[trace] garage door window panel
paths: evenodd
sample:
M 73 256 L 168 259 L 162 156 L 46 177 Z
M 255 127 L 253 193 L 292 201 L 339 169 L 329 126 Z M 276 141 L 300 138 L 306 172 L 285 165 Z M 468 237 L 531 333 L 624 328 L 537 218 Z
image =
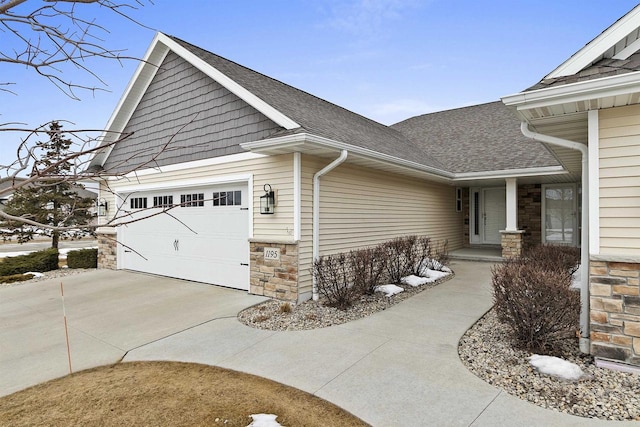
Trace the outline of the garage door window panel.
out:
M 204 207 L 204 193 L 196 193 L 194 194 L 183 194 L 179 197 L 181 197 L 181 206 L 186 207 Z
M 136 197 L 130 199 L 130 208 L 133 209 L 146 209 L 147 207 L 147 198 L 145 197 Z
M 161 208 L 172 207 L 173 205 L 173 197 L 172 195 L 169 195 L 165 196 L 154 196 L 153 199 L 153 207 L 156 208 Z
M 242 206 L 242 191 L 224 191 L 222 192 L 213 192 L 213 206 Z

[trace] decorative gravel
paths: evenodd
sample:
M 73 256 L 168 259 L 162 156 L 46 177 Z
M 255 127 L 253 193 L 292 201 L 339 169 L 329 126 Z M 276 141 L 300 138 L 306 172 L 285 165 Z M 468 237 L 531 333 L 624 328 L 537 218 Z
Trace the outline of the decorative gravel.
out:
M 577 341 L 567 343 L 560 353 L 554 355 L 579 365 L 586 375 L 580 380 L 572 382 L 540 374 L 531 367 L 527 358 L 532 354 L 514 349 L 509 339 L 509 329 L 498 320 L 492 309 L 482 318 L 464 335 L 459 344 L 459 354 L 462 361 L 469 370 L 485 381 L 513 395 L 542 407 L 578 416 L 611 420 L 640 420 L 640 375 L 595 367 L 592 357 L 579 353 Z
M 290 331 L 316 329 L 341 324 L 362 318 L 386 309 L 410 297 L 427 289 L 432 288 L 454 277 L 454 272 L 437 281 L 416 287 L 400 284 L 404 291 L 391 297 L 387 297 L 378 291 L 373 295 L 362 296 L 353 306 L 346 310 L 342 310 L 327 306 L 323 300 L 316 302 L 310 300 L 299 304 L 288 303 L 276 300 L 270 300 L 243 310 L 238 315 L 238 319 L 245 324 L 254 328 L 277 331 Z
M 61 278 L 73 275 L 79 274 L 90 271 L 95 271 L 95 269 L 77 269 L 61 268 L 63 269 L 54 270 L 47 272 L 43 272 L 44 276 L 40 277 L 35 277 L 31 279 L 25 281 L 8 283 L 1 283 L 0 288 L 5 287 L 19 286 L 20 285 L 39 282 L 47 280 Z

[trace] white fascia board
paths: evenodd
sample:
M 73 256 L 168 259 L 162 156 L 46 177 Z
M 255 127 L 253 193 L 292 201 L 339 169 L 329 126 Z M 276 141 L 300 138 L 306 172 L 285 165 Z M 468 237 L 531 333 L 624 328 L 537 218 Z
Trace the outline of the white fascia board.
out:
M 169 49 L 166 45 L 159 43 L 161 33 L 156 33 L 148 49 L 133 75 L 108 121 L 101 138 L 104 143 L 111 141 L 110 135 L 122 132 L 154 77 L 169 51 Z M 110 154 L 113 149 L 113 144 L 105 150 L 97 152 L 90 162 L 89 167 L 96 165 L 102 166 Z
M 134 183 L 127 185 L 119 186 L 113 185 L 113 190 L 118 194 L 147 191 L 162 189 L 174 189 L 200 187 L 204 186 L 222 184 L 242 182 L 249 182 L 252 178 L 252 174 L 249 173 L 245 174 L 240 174 L 210 177 L 204 177 L 192 178 L 159 182 L 145 183 L 147 184 Z
M 625 60 L 627 59 L 633 54 L 640 49 L 640 38 L 639 38 L 615 55 L 614 54 L 613 59 L 620 60 Z
M 152 168 L 143 169 L 131 172 L 122 177 L 120 176 L 107 178 L 112 182 L 116 182 L 125 179 L 130 180 L 134 180 L 139 177 L 147 176 L 165 173 L 169 172 L 189 170 L 196 168 L 212 166 L 241 161 L 263 158 L 268 156 L 264 154 L 247 152 L 198 160 L 174 164 Z
M 288 130 L 299 128 L 301 126 L 282 113 L 271 106 L 205 61 L 198 57 L 182 46 L 164 34 L 159 33 L 159 40 L 170 48 L 174 52 L 186 60 L 194 66 L 233 93 L 255 108 L 277 124 Z
M 439 178 L 444 178 L 451 179 L 455 175 L 449 172 L 392 156 L 364 148 L 355 146 L 315 135 L 304 133 L 297 134 L 255 142 L 246 143 L 240 144 L 242 148 L 249 150 L 259 150 L 265 148 L 285 148 L 289 147 L 293 148 L 297 145 L 308 144 L 312 144 L 338 151 L 346 150 L 351 154 L 385 162 L 433 175 Z
M 502 102 L 507 106 L 513 106 L 520 110 L 548 107 L 559 104 L 577 102 L 627 94 L 636 92 L 640 92 L 640 72 L 633 72 L 621 75 L 607 77 L 564 85 L 556 87 L 547 88 L 510 95 L 505 96 L 501 98 Z
M 546 76 L 544 78 L 555 78 L 565 76 L 574 75 L 590 65 L 597 60 L 608 50 L 640 26 L 640 5 L 638 5 L 577 52 Z
M 551 166 L 547 167 L 527 168 L 503 170 L 462 173 L 456 173 L 453 179 L 454 182 L 460 182 L 483 179 L 502 179 L 524 177 L 546 176 L 553 175 L 560 175 L 569 173 L 561 166 Z

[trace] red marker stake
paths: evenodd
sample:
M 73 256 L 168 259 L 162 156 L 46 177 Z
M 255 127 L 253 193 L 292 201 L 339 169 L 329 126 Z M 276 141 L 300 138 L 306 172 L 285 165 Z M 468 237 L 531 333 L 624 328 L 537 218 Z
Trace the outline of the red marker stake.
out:
M 72 369 L 70 351 L 69 339 L 67 323 L 66 313 L 64 301 L 64 297 L 63 286 L 62 281 L 60 284 L 62 303 L 63 310 L 64 326 L 65 330 L 66 342 L 68 358 L 69 369 L 69 373 L 72 374 Z

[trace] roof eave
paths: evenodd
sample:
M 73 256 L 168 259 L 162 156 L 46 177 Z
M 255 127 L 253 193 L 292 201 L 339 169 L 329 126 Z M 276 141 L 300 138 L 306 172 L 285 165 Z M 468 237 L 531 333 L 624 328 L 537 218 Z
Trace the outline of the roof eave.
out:
M 502 97 L 502 101 L 506 106 L 515 107 L 517 111 L 548 107 L 561 104 L 566 104 L 627 95 L 640 92 L 640 71 L 606 77 L 563 85 L 519 93 Z
M 252 152 L 270 154 L 276 151 L 280 153 L 285 152 L 303 152 L 307 149 L 321 148 L 337 152 L 347 150 L 350 154 L 355 156 L 389 164 L 399 168 L 407 169 L 424 174 L 441 181 L 444 180 L 448 182 L 454 177 L 453 173 L 447 171 L 371 150 L 312 134 L 306 133 L 298 133 L 296 134 L 255 142 L 240 144 L 241 147 Z

